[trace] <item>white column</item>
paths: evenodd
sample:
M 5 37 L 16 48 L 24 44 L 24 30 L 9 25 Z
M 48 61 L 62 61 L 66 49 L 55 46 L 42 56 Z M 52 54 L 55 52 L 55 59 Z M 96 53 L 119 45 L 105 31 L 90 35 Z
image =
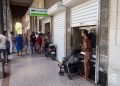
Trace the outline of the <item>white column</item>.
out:
M 120 78 L 120 44 L 118 44 L 120 37 L 120 36 L 116 35 L 119 34 L 120 34 L 120 33 L 118 33 L 120 30 L 120 22 L 119 24 L 120 20 L 120 1 L 118 0 L 111 0 L 110 5 L 110 22 L 109 26 L 110 24 L 109 28 L 110 26 L 109 31 L 109 69 L 108 74 L 109 72 L 108 77 L 108 86 L 120 86 L 120 82 L 119 84 Z
M 44 20 L 42 20 L 42 33 L 45 33 L 45 27 Z
M 39 17 L 37 17 L 37 32 L 39 32 Z

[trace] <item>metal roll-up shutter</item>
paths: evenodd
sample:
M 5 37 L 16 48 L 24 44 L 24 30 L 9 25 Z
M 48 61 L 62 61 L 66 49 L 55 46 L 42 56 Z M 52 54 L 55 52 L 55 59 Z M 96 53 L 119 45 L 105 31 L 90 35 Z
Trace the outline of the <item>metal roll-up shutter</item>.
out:
M 98 16 L 98 0 L 89 0 L 80 5 L 76 6 L 71 9 L 71 23 L 72 27 L 84 26 L 89 25 L 96 25 L 97 24 Z
M 53 41 L 55 45 L 56 43 L 57 49 L 57 59 L 60 61 L 62 61 L 62 59 L 65 55 L 65 12 L 60 12 L 62 13 L 56 14 L 53 18 Z

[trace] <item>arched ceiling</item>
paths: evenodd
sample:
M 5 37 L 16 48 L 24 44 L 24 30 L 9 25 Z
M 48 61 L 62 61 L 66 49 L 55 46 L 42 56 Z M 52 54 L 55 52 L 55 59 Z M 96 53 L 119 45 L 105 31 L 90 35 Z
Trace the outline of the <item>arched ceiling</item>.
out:
M 27 11 L 32 2 L 32 0 L 10 0 L 11 11 L 12 13 L 13 18 L 19 18 L 17 17 L 21 18 L 23 15 L 24 17 L 24 15 Z

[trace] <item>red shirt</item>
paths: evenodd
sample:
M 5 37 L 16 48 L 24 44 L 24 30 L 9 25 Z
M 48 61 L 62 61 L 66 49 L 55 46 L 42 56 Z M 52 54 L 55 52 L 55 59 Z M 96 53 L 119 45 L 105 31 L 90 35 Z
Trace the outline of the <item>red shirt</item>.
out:
M 40 44 L 41 46 L 42 42 L 41 37 L 38 36 L 36 39 L 36 44 Z

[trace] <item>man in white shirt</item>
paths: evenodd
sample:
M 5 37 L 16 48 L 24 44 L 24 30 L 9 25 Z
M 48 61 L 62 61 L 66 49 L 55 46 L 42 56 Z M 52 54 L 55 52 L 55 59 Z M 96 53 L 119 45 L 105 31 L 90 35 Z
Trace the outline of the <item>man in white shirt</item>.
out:
M 9 36 L 10 46 L 10 53 L 14 53 L 15 51 L 15 41 L 14 32 L 11 32 Z
M 0 49 L 6 49 L 6 45 L 7 37 L 5 35 L 1 34 L 0 35 Z
M 5 59 L 6 54 L 7 50 L 6 52 L 6 45 L 7 39 L 6 35 L 7 37 L 7 32 L 5 31 L 4 30 L 2 34 L 0 34 L 0 55 L 2 52 Z

